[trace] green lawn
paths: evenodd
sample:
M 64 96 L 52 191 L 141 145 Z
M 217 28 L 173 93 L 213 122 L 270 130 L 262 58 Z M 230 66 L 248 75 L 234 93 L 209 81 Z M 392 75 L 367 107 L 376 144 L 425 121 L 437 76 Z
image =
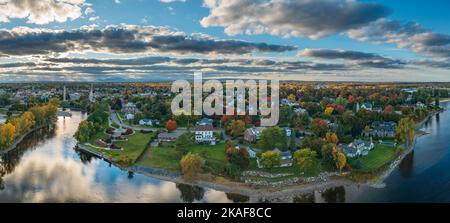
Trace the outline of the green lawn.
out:
M 366 156 L 360 157 L 356 159 L 349 159 L 349 163 L 352 167 L 354 170 L 362 172 L 371 172 L 377 170 L 382 167 L 384 166 L 397 157 L 398 153 L 398 149 L 392 147 L 387 145 L 376 144 L 374 149 Z M 358 160 L 360 161 L 360 165 L 358 169 Z
M 131 165 L 135 163 L 139 157 L 144 151 L 151 138 L 153 137 L 154 133 L 150 133 L 146 134 L 140 132 L 136 132 L 134 135 L 127 137 L 128 141 L 115 142 L 115 144 L 123 148 L 123 150 L 102 150 L 90 147 L 92 149 L 98 152 L 101 152 L 110 156 L 118 163 L 122 165 L 127 166 Z M 93 145 L 97 145 L 95 143 L 98 139 L 107 137 L 105 133 L 99 133 L 89 142 Z
M 179 163 L 180 155 L 170 143 L 163 144 L 163 146 L 149 149 L 143 159 L 138 163 L 141 165 L 168 169 L 174 171 L 180 171 Z M 212 165 L 214 167 L 221 168 L 226 165 L 227 162 L 224 149 L 226 145 L 220 144 L 212 146 L 208 145 L 203 145 L 193 144 L 187 151 L 203 156 L 208 165 Z
M 138 163 L 140 165 L 152 167 L 157 167 L 170 170 L 173 171 L 179 172 L 180 168 L 179 164 L 180 156 L 178 152 L 173 148 L 167 147 L 155 147 L 157 148 L 152 148 L 148 149 L 142 160 Z

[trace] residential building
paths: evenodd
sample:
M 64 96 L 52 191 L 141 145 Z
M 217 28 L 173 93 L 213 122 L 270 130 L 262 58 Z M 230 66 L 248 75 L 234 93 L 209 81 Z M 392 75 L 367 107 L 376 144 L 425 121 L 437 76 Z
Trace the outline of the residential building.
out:
M 244 140 L 246 140 L 248 142 L 253 143 L 260 139 L 262 132 L 265 128 L 266 127 L 254 127 L 252 128 L 246 129 L 244 133 Z
M 172 133 L 165 132 L 158 134 L 158 141 L 161 142 L 173 142 L 180 137 L 183 133 L 184 132 L 179 132 L 175 131 L 177 132 L 170 132 Z
M 360 156 L 366 156 L 375 146 L 372 141 L 355 140 L 351 143 L 347 145 L 341 144 L 337 146 L 339 147 L 346 156 L 346 157 L 350 158 L 354 158 Z
M 195 128 L 195 139 L 196 143 L 206 143 L 215 144 L 216 138 L 215 140 L 213 129 L 214 131 L 214 128 L 212 124 L 203 124 L 201 125 L 197 125 Z

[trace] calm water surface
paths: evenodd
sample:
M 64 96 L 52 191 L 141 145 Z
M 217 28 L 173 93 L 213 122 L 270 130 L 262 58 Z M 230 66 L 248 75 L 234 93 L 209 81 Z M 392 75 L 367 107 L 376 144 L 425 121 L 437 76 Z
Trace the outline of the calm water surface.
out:
M 234 200 L 246 200 L 245 197 L 229 194 L 217 191 L 188 186 L 159 180 L 138 174 L 130 174 L 104 161 L 73 150 L 77 142 L 73 137 L 79 122 L 86 118 L 86 115 L 78 112 L 73 112 L 73 116 L 69 118 L 59 118 L 54 130 L 43 130 L 29 136 L 19 145 L 18 149 L 0 158 L 0 202 L 230 202 Z
M 29 136 L 19 145 L 18 149 L 0 158 L 0 202 L 234 202 L 248 202 L 248 197 L 225 193 L 218 191 L 167 182 L 138 174 L 132 174 L 113 166 L 102 160 L 77 152 L 73 149 L 76 143 L 73 137 L 79 122 L 86 118 L 85 114 L 73 111 L 73 117 L 64 119 L 59 117 L 54 130 L 43 130 Z M 386 181 L 385 188 L 375 188 L 363 186 L 339 187 L 330 189 L 323 192 L 316 192 L 295 197 L 288 202 L 450 202 L 450 103 L 445 103 L 446 112 L 434 116 L 428 120 L 424 127 L 425 131 L 431 133 L 418 139 L 414 152 L 409 155 L 391 175 Z

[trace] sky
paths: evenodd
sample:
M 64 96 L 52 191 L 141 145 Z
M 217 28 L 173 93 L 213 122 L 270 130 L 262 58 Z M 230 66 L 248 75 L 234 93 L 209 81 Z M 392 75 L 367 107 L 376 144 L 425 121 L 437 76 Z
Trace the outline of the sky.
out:
M 203 72 L 204 78 L 242 78 L 317 81 L 419 82 L 450 81 L 450 15 L 450 2 L 446 0 L 398 0 L 394 1 L 356 0 L 38 0 L 0 0 L 0 82 L 55 81 L 96 81 L 100 82 L 123 81 L 168 81 L 191 78 L 194 72 Z

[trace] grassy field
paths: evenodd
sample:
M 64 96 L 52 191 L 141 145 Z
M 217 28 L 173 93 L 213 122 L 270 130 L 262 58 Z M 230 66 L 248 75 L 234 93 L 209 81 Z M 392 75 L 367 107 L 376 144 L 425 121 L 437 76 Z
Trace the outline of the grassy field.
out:
M 141 165 L 168 169 L 174 171 L 180 171 L 179 162 L 181 158 L 180 155 L 172 145 L 173 144 L 166 144 L 160 147 L 150 148 L 147 152 L 143 158 L 139 163 Z M 225 154 L 225 144 L 220 144 L 212 146 L 208 145 L 201 145 L 195 144 L 188 148 L 188 151 L 197 154 L 201 155 L 209 165 L 213 165 L 214 167 L 221 168 L 226 165 L 227 162 Z
M 116 145 L 122 147 L 122 150 L 102 150 L 95 148 L 91 147 L 89 148 L 93 149 L 98 152 L 101 152 L 110 156 L 118 163 L 122 165 L 127 166 L 131 165 L 135 163 L 139 157 L 144 151 L 151 138 L 153 139 L 154 133 L 150 133 L 146 134 L 137 132 L 133 135 L 128 137 L 128 141 L 115 142 Z M 89 142 L 93 145 L 96 145 L 95 141 L 102 138 L 106 138 L 106 133 L 99 133 Z
M 351 159 L 350 158 L 349 163 L 355 171 L 365 172 L 369 172 L 374 171 L 384 166 L 397 157 L 398 153 L 398 149 L 392 147 L 387 145 L 376 144 L 374 149 L 366 156 L 360 157 L 356 159 Z M 359 168 L 358 166 L 358 159 L 360 164 Z

